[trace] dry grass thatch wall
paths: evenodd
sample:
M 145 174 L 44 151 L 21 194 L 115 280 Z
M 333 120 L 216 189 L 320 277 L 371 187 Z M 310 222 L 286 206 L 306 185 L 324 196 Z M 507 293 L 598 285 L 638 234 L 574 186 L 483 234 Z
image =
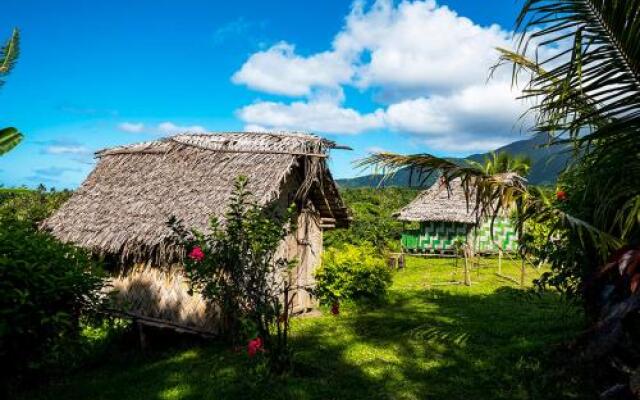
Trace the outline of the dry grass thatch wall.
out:
M 109 280 L 108 290 L 113 290 L 117 309 L 131 315 L 151 318 L 191 329 L 216 334 L 219 327 L 219 311 L 213 307 L 199 294 L 190 292 L 189 283 L 181 266 L 159 267 L 149 264 L 138 263 L 123 269 Z M 317 303 L 306 288 L 315 285 L 314 273 L 319 264 L 322 250 L 322 232 L 317 214 L 312 212 L 304 212 L 299 215 L 297 230 L 284 239 L 278 251 L 278 256 L 297 261 L 298 266 L 290 272 L 292 281 L 299 287 L 291 293 L 292 299 L 293 313 L 303 313 L 316 307 Z
M 219 313 L 197 293 L 190 294 L 188 281 L 181 267 L 177 265 L 170 267 L 159 268 L 149 264 L 136 264 L 125 269 L 109 280 L 109 289 L 113 290 L 117 308 L 129 314 L 170 322 L 177 325 L 212 333 L 218 332 Z

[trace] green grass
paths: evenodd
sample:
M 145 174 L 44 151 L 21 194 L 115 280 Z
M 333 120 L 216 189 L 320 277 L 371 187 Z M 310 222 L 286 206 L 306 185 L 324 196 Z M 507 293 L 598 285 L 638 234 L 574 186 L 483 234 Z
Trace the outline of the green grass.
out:
M 557 344 L 575 336 L 581 328 L 582 318 L 579 309 L 560 301 L 557 295 L 532 296 L 516 288 L 514 284 L 495 275 L 495 262 L 472 274 L 473 286 L 436 284 L 452 279 L 452 260 L 409 258 L 407 270 L 396 273 L 387 304 L 377 307 L 344 307 L 340 315 L 297 319 L 293 325 L 296 363 L 293 373 L 286 377 L 263 382 L 249 372 L 250 362 L 242 351 L 233 351 L 216 344 L 179 346 L 142 352 L 132 350 L 110 356 L 101 363 L 23 394 L 24 399 L 207 399 L 245 398 L 288 399 L 537 399 L 586 398 L 578 391 L 586 387 L 558 375 Z M 507 262 L 503 272 L 518 278 L 518 265 Z M 456 278 L 463 278 L 459 269 Z

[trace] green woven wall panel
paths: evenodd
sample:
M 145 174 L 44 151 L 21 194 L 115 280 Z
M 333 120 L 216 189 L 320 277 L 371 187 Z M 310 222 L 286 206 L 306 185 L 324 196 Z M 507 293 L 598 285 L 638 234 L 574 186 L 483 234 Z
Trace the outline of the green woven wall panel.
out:
M 498 242 L 504 251 L 516 251 L 518 244 L 518 238 L 515 231 L 515 228 L 509 219 L 505 218 L 497 218 L 494 223 L 493 232 L 493 242 L 491 238 L 490 227 L 490 221 L 485 221 L 477 231 L 475 238 L 475 245 L 476 251 L 483 252 L 495 252 L 499 250 L 498 246 L 494 242 Z
M 422 222 L 419 230 L 406 230 L 402 235 L 401 243 L 405 249 L 424 251 L 452 250 L 454 242 L 459 239 L 466 241 L 467 233 L 467 225 L 459 223 L 449 222 Z M 518 244 L 518 238 L 515 232 L 515 228 L 508 218 L 498 218 L 494 223 L 494 241 L 498 243 L 506 251 L 516 251 Z M 471 237 L 474 242 L 475 251 L 482 252 L 498 252 L 498 246 L 491 240 L 490 229 L 490 221 L 486 221 L 478 230 L 471 230 Z
M 402 238 L 402 244 L 404 248 L 428 251 L 449 250 L 453 249 L 453 244 L 457 239 L 465 240 L 467 227 L 463 224 L 450 222 L 423 222 L 419 230 L 408 230 L 403 233 Z

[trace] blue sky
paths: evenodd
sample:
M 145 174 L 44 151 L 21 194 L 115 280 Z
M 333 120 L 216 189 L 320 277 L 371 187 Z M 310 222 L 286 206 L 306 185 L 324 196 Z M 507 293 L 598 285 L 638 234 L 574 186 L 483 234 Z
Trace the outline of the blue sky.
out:
M 489 3 L 470 0 L 397 2 L 387 1 L 245 1 L 223 2 L 199 1 L 86 1 L 4 0 L 0 23 L 0 38 L 4 40 L 15 26 L 22 30 L 21 58 L 0 92 L 0 126 L 17 126 L 26 136 L 25 142 L 0 160 L 0 183 L 6 186 L 33 185 L 75 188 L 93 168 L 93 151 L 114 145 L 144 141 L 186 130 L 196 131 L 261 130 L 309 130 L 354 148 L 353 152 L 335 151 L 330 162 L 337 178 L 358 175 L 349 162 L 374 150 L 462 155 L 488 150 L 522 137 L 516 121 L 524 106 L 515 100 L 506 71 L 487 83 L 488 68 L 495 59 L 494 46 L 512 46 L 511 30 L 520 4 L 513 0 L 495 0 Z

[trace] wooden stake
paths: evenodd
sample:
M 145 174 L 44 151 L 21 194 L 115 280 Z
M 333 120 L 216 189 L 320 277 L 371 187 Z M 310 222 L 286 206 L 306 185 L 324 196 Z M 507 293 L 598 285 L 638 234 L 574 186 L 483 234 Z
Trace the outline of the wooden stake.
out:
M 499 255 L 498 262 L 498 274 L 502 274 L 502 251 L 500 248 L 499 250 L 498 257 Z
M 146 337 L 144 330 L 143 325 L 144 324 L 139 321 L 136 322 L 138 332 L 140 347 L 143 351 L 147 348 L 147 344 Z

